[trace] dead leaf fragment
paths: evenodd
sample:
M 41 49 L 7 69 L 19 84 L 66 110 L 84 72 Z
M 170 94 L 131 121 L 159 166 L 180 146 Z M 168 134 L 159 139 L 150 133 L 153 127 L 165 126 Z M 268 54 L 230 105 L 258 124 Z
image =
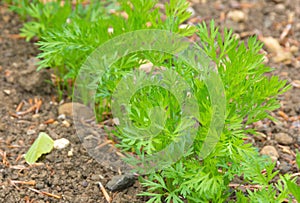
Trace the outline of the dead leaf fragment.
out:
M 278 115 L 284 119 L 284 120 L 288 121 L 289 120 L 289 116 L 284 112 L 280 110 L 278 111 Z
M 51 118 L 47 120 L 43 123 L 46 124 L 51 124 L 55 122 L 55 120 Z

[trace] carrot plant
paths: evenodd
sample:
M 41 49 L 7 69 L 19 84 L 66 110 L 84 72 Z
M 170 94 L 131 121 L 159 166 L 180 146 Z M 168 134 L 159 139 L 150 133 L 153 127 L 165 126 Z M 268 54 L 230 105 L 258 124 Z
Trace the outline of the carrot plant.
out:
M 144 186 L 148 187 L 148 191 L 141 194 L 152 198 L 147 202 L 202 202 L 224 202 L 228 201 L 247 202 L 280 202 L 289 197 L 286 179 L 290 175 L 280 176 L 277 182 L 272 180 L 278 175 L 278 171 L 274 171 L 275 163 L 265 157 L 261 157 L 253 146 L 244 142 L 248 134 L 255 134 L 255 130 L 248 126 L 255 122 L 267 118 L 272 119 L 268 113 L 278 108 L 277 95 L 287 91 L 286 81 L 280 81 L 277 76 L 267 77 L 263 74 L 272 70 L 263 64 L 263 55 L 259 54 L 262 44 L 254 37 L 248 39 L 247 45 L 234 38 L 231 31 L 223 30 L 221 34 L 212 21 L 208 29 L 205 23 L 198 25 L 196 32 L 200 39 L 199 46 L 199 52 L 203 50 L 215 64 L 224 87 L 226 96 L 226 109 L 225 124 L 219 140 L 212 152 L 205 158 L 201 159 L 201 150 L 204 138 L 208 131 L 211 120 L 212 104 L 206 98 L 210 97 L 203 80 L 199 79 L 189 66 L 181 61 L 174 60 L 170 63 L 164 63 L 163 66 L 169 68 L 176 67 L 178 73 L 189 82 L 194 94 L 199 102 L 200 127 L 190 151 L 183 157 L 171 166 L 152 173 L 141 181 Z M 152 105 L 156 106 L 155 102 L 162 101 L 175 108 L 168 113 L 172 121 L 166 122 L 164 130 L 152 140 L 134 139 L 128 139 L 128 135 L 122 132 L 118 135 L 122 140 L 120 146 L 128 149 L 133 147 L 138 154 L 141 148 L 150 153 L 160 149 L 161 145 L 166 145 L 177 136 L 174 127 L 179 125 L 176 120 L 180 118 L 180 111 L 174 102 L 173 98 L 155 90 L 150 94 L 145 90 L 144 94 L 151 95 Z M 151 114 L 147 109 L 150 101 L 140 101 L 141 95 L 138 95 L 132 102 L 132 117 L 141 122 Z M 234 178 L 240 178 L 244 185 L 260 185 L 259 189 L 245 191 L 237 189 L 231 191 L 230 184 Z M 135 116 L 137 107 L 145 116 L 141 117 Z M 266 173 L 261 172 L 266 169 Z
M 50 29 L 41 36 L 41 40 L 37 44 L 42 52 L 37 56 L 42 59 L 38 69 L 50 67 L 54 69 L 58 76 L 65 81 L 71 80 L 74 81 L 82 64 L 88 55 L 100 45 L 116 36 L 136 30 L 141 29 L 162 29 L 167 30 L 187 36 L 193 34 L 194 27 L 188 27 L 183 29 L 179 29 L 180 24 L 189 18 L 190 13 L 186 12 L 188 4 L 182 0 L 178 1 L 173 1 L 166 9 L 166 20 L 162 21 L 163 14 L 155 5 L 157 1 L 137 0 L 133 0 L 129 2 L 125 0 L 119 0 L 119 9 L 126 12 L 129 17 L 123 17 L 119 11 L 109 16 L 103 15 L 99 15 L 94 22 L 89 19 L 77 17 L 71 18 L 69 23 L 63 24 L 62 29 Z M 106 73 L 105 87 L 99 87 L 99 91 L 97 94 L 97 103 L 102 103 L 103 99 L 110 98 L 116 83 L 122 76 L 122 72 L 135 65 L 143 63 L 142 61 L 138 61 L 136 55 L 131 55 L 119 61 L 115 66 L 119 69 L 112 68 L 110 73 Z M 92 12 L 89 16 L 96 16 Z M 98 115 L 102 113 L 100 111 Z
M 40 39 L 37 44 L 41 52 L 38 56 L 41 60 L 38 69 L 51 67 L 63 81 L 74 81 L 78 75 L 81 66 L 87 58 L 96 48 L 114 38 L 123 34 L 143 29 L 151 29 L 166 30 L 186 37 L 196 34 L 200 39 L 196 46 L 198 51 L 204 53 L 214 64 L 216 72 L 220 78 L 224 88 L 226 111 L 224 123 L 220 137 L 213 150 L 205 157 L 201 159 L 201 150 L 212 119 L 213 108 L 207 85 L 191 65 L 169 54 L 150 50 L 130 53 L 113 64 L 99 80 L 95 101 L 98 108 L 97 116 L 100 120 L 102 112 L 101 106 L 104 102 L 110 108 L 110 101 L 117 86 L 131 70 L 139 67 L 143 64 L 151 62 L 155 67 L 176 71 L 186 82 L 191 88 L 191 92 L 197 100 L 199 108 L 194 110 L 200 115 L 198 119 L 198 129 L 193 143 L 184 156 L 168 167 L 152 172 L 139 180 L 148 190 L 140 194 L 149 197 L 149 202 L 170 202 L 174 203 L 195 202 L 278 202 L 291 198 L 288 188 L 294 186 L 288 174 L 281 176 L 275 182 L 273 177 L 278 176 L 278 171 L 274 171 L 275 164 L 266 157 L 261 157 L 253 146 L 244 142 L 248 134 L 255 134 L 255 130 L 249 127 L 253 123 L 266 118 L 272 119 L 269 113 L 279 107 L 277 96 L 287 91 L 286 81 L 282 81 L 276 76 L 268 77 L 264 74 L 273 70 L 263 63 L 263 55 L 259 54 L 262 44 L 254 37 L 248 39 L 246 43 L 240 41 L 232 36 L 232 31 L 224 29 L 221 33 L 212 20 L 208 28 L 205 23 L 180 29 L 179 26 L 191 16 L 187 11 L 188 3 L 183 0 L 172 0 L 167 4 L 163 13 L 155 6 L 158 1 L 138 0 L 119 0 L 115 12 L 107 12 L 102 3 L 92 0 L 90 6 L 84 6 L 79 3 L 74 6 L 66 2 L 62 7 L 59 0 L 41 7 L 39 3 L 27 6 L 26 13 L 30 16 L 32 21 L 24 25 L 22 33 L 29 39 L 37 35 Z M 178 140 L 178 132 L 191 126 L 181 122 L 182 110 L 176 98 L 165 89 L 158 87 L 143 87 L 130 98 L 130 107 L 128 116 L 135 126 L 147 128 L 153 118 L 163 118 L 155 123 L 161 131 L 154 136 L 150 136 L 146 139 L 141 139 L 132 131 L 116 127 L 115 136 L 119 139 L 118 147 L 123 151 L 141 155 L 151 154 L 161 150 L 171 142 Z M 256 189 L 231 189 L 230 184 L 236 178 L 242 179 L 241 185 L 259 185 Z M 156 106 L 164 110 L 164 116 L 157 116 Z M 133 79 L 140 82 L 148 75 L 142 74 Z

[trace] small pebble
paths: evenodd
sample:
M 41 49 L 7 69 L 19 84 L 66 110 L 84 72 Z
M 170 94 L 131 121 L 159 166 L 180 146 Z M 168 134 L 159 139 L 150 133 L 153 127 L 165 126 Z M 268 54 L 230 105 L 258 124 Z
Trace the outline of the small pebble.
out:
M 271 146 L 264 146 L 260 152 L 260 154 L 269 156 L 273 161 L 277 161 L 277 160 L 279 157 L 279 155 L 275 147 Z
M 279 13 L 281 13 L 285 11 L 286 9 L 284 4 L 277 4 L 275 7 L 275 11 Z
M 267 140 L 267 137 L 264 133 L 258 132 L 254 135 L 254 139 L 261 142 Z
M 84 180 L 82 183 L 83 188 L 84 187 L 87 187 L 88 186 L 88 182 Z
M 67 147 L 70 143 L 70 141 L 65 138 L 60 138 L 62 139 L 58 139 L 54 141 L 54 148 L 57 149 L 63 149 Z
M 280 144 L 287 145 L 292 144 L 294 142 L 293 137 L 292 137 L 286 133 L 279 133 L 274 135 L 274 139 Z
M 47 127 L 45 124 L 40 124 L 38 128 L 39 131 L 45 131 Z
M 239 10 L 235 10 L 233 11 L 229 11 L 227 15 L 228 18 L 235 22 L 244 22 L 246 19 L 246 15 L 243 11 Z
M 6 95 L 10 95 L 11 93 L 11 91 L 9 90 L 3 90 L 3 91 Z
M 94 181 L 99 180 L 99 176 L 95 174 L 94 173 L 91 177 L 91 181 L 92 180 Z
M 65 120 L 66 119 L 66 115 L 65 114 L 61 114 L 56 118 L 59 120 Z
M 27 131 L 27 135 L 32 135 L 36 133 L 36 131 L 32 129 L 31 129 Z
M 44 188 L 44 184 L 42 183 L 37 183 L 35 187 L 37 189 L 43 189 Z
M 41 116 L 39 114 L 35 114 L 31 117 L 34 119 L 37 119 Z
M 73 149 L 72 147 L 70 151 L 69 149 L 67 156 L 69 157 L 73 156 Z
M 70 128 L 70 123 L 67 121 L 65 119 L 62 123 L 64 126 L 68 128 L 69 126 Z
M 194 7 L 188 7 L 187 10 L 187 12 L 191 13 L 191 17 L 195 16 L 196 13 L 194 9 L 192 8 Z
M 52 124 L 54 126 L 56 126 L 60 123 L 58 121 L 54 121 Z
M 282 162 L 279 166 L 279 170 L 284 174 L 290 171 L 291 167 L 291 165 L 285 162 Z
M 20 66 L 15 62 L 13 62 L 12 65 L 14 68 L 18 68 Z
M 64 114 L 67 116 L 72 117 L 74 116 L 74 113 L 75 111 L 75 116 L 77 112 L 77 117 L 78 115 L 85 119 L 89 119 L 94 116 L 94 112 L 91 109 L 84 105 L 79 103 L 65 103 L 61 105 L 60 105 L 58 109 L 58 113 L 59 115 Z M 72 111 L 74 110 L 74 112 Z
M 132 186 L 135 182 L 135 176 L 132 174 L 125 174 L 123 175 L 119 175 L 115 176 L 106 184 L 106 188 L 113 192 L 115 191 L 119 191 L 127 188 Z

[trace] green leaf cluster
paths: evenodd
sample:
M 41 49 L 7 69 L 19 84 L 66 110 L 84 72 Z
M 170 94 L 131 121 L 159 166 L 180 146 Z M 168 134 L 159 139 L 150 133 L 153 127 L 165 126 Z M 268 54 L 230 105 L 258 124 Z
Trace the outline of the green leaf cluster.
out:
M 116 9 L 115 13 L 108 15 L 106 10 L 112 6 L 104 9 L 104 5 L 97 3 L 99 1 L 91 1 L 90 7 L 81 7 L 78 5 L 71 13 L 66 11 L 61 10 L 61 12 L 52 10 L 56 15 L 50 14 L 51 18 L 45 18 L 50 22 L 55 16 L 59 16 L 61 22 L 56 21 L 55 27 L 51 27 L 47 21 L 41 22 L 42 18 L 41 16 L 38 21 L 33 22 L 48 29 L 40 31 L 40 41 L 36 44 L 40 47 L 41 53 L 37 56 L 42 59 L 39 65 L 39 69 L 51 67 L 56 72 L 54 73 L 66 83 L 62 86 L 67 86 L 67 81 L 74 81 L 82 64 L 88 55 L 100 45 L 112 38 L 121 34 L 141 29 L 162 29 L 171 31 L 185 36 L 191 34 L 195 28 L 189 27 L 180 30 L 178 25 L 190 17 L 190 13 L 186 11 L 188 4 L 184 1 L 180 1 L 176 0 L 171 2 L 166 8 L 167 20 L 162 21 L 163 14 L 159 9 L 154 7 L 157 1 L 135 0 L 128 1 L 126 0 L 119 0 L 117 3 L 108 5 L 115 5 Z M 132 67 L 132 60 L 136 58 L 137 54 L 134 54 L 119 61 L 115 66 L 117 71 L 113 66 L 106 75 L 106 88 L 99 88 L 101 99 L 110 97 L 112 90 L 115 86 L 115 82 L 111 83 L 112 79 L 115 81 L 122 76 L 122 70 Z M 70 9 L 69 5 L 66 4 L 59 9 Z M 127 17 L 122 16 L 120 10 L 125 12 Z M 31 34 L 24 34 L 31 39 Z M 41 12 L 44 16 L 46 12 Z M 137 60 L 133 63 L 137 64 Z M 142 64 L 139 60 L 138 64 Z
M 277 76 L 268 77 L 264 74 L 273 70 L 263 64 L 263 55 L 259 54 L 262 45 L 255 37 L 249 38 L 247 42 L 241 42 L 232 36 L 232 30 L 222 30 L 223 36 L 212 20 L 208 29 L 205 23 L 198 25 L 197 33 L 200 39 L 199 47 L 210 57 L 215 64 L 224 86 L 226 95 L 226 115 L 225 126 L 219 141 L 211 154 L 203 160 L 199 158 L 202 145 L 210 123 L 211 106 L 208 92 L 203 81 L 196 79 L 195 74 L 188 66 L 181 62 L 173 61 L 173 65 L 178 69 L 193 88 L 193 92 L 197 97 L 200 107 L 200 119 L 201 127 L 195 140 L 192 153 L 180 160 L 172 166 L 147 177 L 142 183 L 150 189 L 143 194 L 151 197 L 150 202 L 185 202 L 186 199 L 190 202 L 230 202 L 231 197 L 235 195 L 237 202 L 280 202 L 289 197 L 288 182 L 282 177 L 274 183 L 274 177 L 278 175 L 278 171 L 274 171 L 275 164 L 268 159 L 261 157 L 253 146 L 244 142 L 244 138 L 250 133 L 256 132 L 248 127 L 251 123 L 267 118 L 272 119 L 268 113 L 279 107 L 277 96 L 289 88 L 284 81 L 279 80 Z M 243 180 L 242 185 L 259 185 L 261 189 L 242 191 L 237 188 L 234 192 L 229 185 L 236 177 Z M 267 173 L 262 173 L 263 169 Z

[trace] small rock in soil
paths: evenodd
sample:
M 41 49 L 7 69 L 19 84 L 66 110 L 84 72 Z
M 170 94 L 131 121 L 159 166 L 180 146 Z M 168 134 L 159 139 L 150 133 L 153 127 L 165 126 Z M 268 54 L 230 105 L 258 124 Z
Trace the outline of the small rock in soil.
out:
M 263 133 L 259 132 L 258 131 L 256 135 L 255 133 L 254 139 L 261 142 L 266 140 L 267 138 L 267 136 Z
M 47 127 L 45 124 L 40 124 L 38 128 L 39 131 L 45 131 Z
M 273 161 L 277 161 L 277 160 L 279 157 L 279 155 L 275 147 L 271 146 L 264 146 L 260 152 L 262 155 L 266 155 L 270 157 Z
M 288 145 L 293 143 L 293 138 L 289 135 L 285 133 L 277 133 L 279 134 L 275 134 L 274 138 L 279 144 Z
M 83 188 L 84 187 L 87 187 L 88 186 L 88 182 L 84 180 L 82 183 Z
M 3 91 L 6 95 L 10 95 L 11 93 L 11 91 L 6 89 L 7 90 L 3 90 Z
M 70 148 L 72 149 L 68 151 L 67 156 L 69 157 L 73 156 L 73 148 Z
M 192 7 L 188 7 L 187 10 L 187 11 L 191 13 L 191 17 L 195 16 L 195 12 L 196 13 L 194 9 Z
M 291 169 L 291 165 L 286 162 L 282 162 L 279 166 L 279 170 L 283 173 L 285 174 L 286 173 L 290 171 Z
M 261 40 L 262 41 L 269 52 L 274 54 L 273 59 L 275 63 L 277 63 L 285 61 L 291 60 L 293 56 L 291 52 L 287 51 L 286 52 L 280 44 L 279 40 L 276 39 L 272 37 L 262 37 Z
M 60 138 L 62 139 L 58 139 L 54 141 L 54 148 L 57 149 L 63 149 L 67 147 L 70 143 L 70 142 L 69 140 L 65 138 Z
M 43 189 L 44 187 L 44 183 L 37 183 L 35 187 L 37 188 L 35 189 Z
M 32 129 L 31 129 L 27 131 L 27 135 L 32 135 L 36 133 L 36 131 Z
M 95 174 L 91 176 L 91 180 L 95 180 L 93 181 L 98 180 L 99 180 L 100 176 L 99 178 L 99 175 L 95 175 Z
M 66 115 L 65 114 L 61 114 L 56 118 L 59 120 L 65 120 L 66 119 Z
M 239 10 L 236 10 L 228 12 L 227 17 L 235 22 L 241 22 L 245 21 L 246 17 L 246 15 L 243 11 Z
M 278 40 L 272 37 L 265 37 L 261 38 L 261 40 L 264 44 L 265 45 L 267 50 L 271 53 L 272 53 L 276 54 L 277 52 L 282 50 L 282 48 Z
M 281 13 L 282 14 L 286 9 L 284 4 L 278 4 L 275 6 L 275 10 L 277 13 Z
M 106 184 L 106 188 L 113 192 L 115 191 L 119 191 L 127 188 L 133 185 L 135 181 L 135 176 L 132 174 L 125 174 L 123 175 L 119 175 L 115 176 Z
M 38 119 L 40 116 L 40 114 L 35 114 L 33 115 L 32 116 L 33 120 L 38 120 Z
M 64 115 L 66 116 L 73 117 L 76 110 L 77 114 L 80 112 L 80 116 L 81 116 L 86 119 L 89 119 L 93 117 L 94 115 L 92 110 L 86 106 L 82 104 L 78 103 L 67 103 L 60 105 L 58 111 L 59 115 L 65 114 Z
M 70 127 L 70 123 L 68 121 L 64 120 L 62 123 L 65 127 L 69 128 Z

